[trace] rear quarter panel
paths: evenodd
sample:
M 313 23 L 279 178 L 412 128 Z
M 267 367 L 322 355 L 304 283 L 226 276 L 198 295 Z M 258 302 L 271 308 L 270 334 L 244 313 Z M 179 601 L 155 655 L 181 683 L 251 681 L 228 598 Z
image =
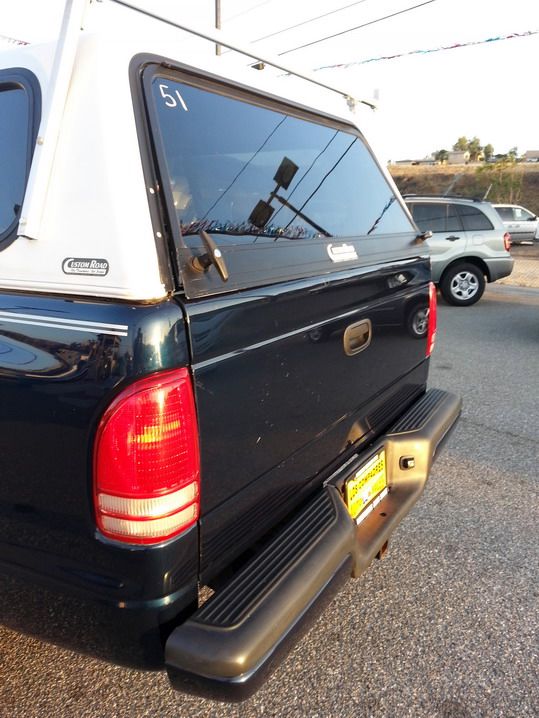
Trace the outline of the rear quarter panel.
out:
M 193 592 L 196 584 L 198 549 L 196 529 L 168 545 L 151 548 L 125 547 L 99 536 L 94 521 L 92 483 L 93 438 L 102 413 L 120 389 L 138 377 L 162 369 L 188 365 L 188 354 L 184 321 L 180 308 L 172 302 L 146 306 L 123 303 L 90 302 L 38 296 L 1 294 L 0 306 L 0 570 L 21 572 L 45 584 L 118 605 L 159 600 L 175 591 Z

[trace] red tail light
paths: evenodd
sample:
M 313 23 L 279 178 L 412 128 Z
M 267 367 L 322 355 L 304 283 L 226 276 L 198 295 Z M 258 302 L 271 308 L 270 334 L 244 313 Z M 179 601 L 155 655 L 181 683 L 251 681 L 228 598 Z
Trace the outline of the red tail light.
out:
M 427 340 L 426 356 L 429 358 L 434 348 L 436 338 L 437 318 L 437 300 L 436 287 L 432 281 L 429 286 L 429 318 Z
M 511 235 L 509 232 L 505 232 L 503 237 L 504 245 L 505 250 L 508 251 L 510 250 L 512 244 Z
M 200 472 L 197 422 L 191 380 L 187 368 L 157 374 L 138 381 L 119 395 L 106 411 L 98 428 L 94 449 L 94 498 L 97 524 L 102 533 L 108 537 L 128 543 L 145 544 L 159 543 L 184 531 L 196 522 L 199 516 Z

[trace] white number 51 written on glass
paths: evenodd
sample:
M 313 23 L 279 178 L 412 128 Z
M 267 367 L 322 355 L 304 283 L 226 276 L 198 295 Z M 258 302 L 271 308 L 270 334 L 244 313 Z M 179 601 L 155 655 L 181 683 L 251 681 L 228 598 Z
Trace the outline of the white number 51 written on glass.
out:
M 173 95 L 166 91 L 169 90 L 169 86 L 164 84 L 159 84 L 159 88 L 161 95 L 165 102 L 164 103 L 166 106 L 172 109 L 180 106 L 184 111 L 188 112 L 188 108 L 186 104 L 179 91 L 175 90 Z

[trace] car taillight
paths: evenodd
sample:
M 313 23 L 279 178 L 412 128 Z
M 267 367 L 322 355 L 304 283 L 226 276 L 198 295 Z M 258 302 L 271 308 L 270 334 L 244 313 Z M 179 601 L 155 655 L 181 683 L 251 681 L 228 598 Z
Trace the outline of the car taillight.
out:
M 188 370 L 183 368 L 146 377 L 131 385 L 115 399 L 105 412 L 98 428 L 94 448 L 94 502 L 98 528 L 106 536 L 125 543 L 148 544 L 159 543 L 184 531 L 198 520 L 200 501 L 200 466 L 197 422 L 191 380 Z
M 511 235 L 509 232 L 505 232 L 503 237 L 504 245 L 505 250 L 508 251 L 510 250 L 512 243 L 511 239 Z
M 428 329 L 427 338 L 426 357 L 430 357 L 431 354 L 434 348 L 436 338 L 437 318 L 437 297 L 435 284 L 432 281 L 429 285 L 429 310 Z

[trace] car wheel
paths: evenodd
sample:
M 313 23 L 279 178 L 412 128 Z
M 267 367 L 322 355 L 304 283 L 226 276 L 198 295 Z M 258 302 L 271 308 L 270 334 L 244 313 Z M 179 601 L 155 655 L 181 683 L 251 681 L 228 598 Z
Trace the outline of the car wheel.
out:
M 440 283 L 441 292 L 445 300 L 452 305 L 463 306 L 468 306 L 477 302 L 483 294 L 485 287 L 485 278 L 481 270 L 473 264 L 461 263 L 449 268 L 444 274 Z
M 427 334 L 428 330 L 428 324 L 429 310 L 428 306 L 418 306 L 410 313 L 407 319 L 407 328 L 411 336 L 418 339 L 424 338 Z

